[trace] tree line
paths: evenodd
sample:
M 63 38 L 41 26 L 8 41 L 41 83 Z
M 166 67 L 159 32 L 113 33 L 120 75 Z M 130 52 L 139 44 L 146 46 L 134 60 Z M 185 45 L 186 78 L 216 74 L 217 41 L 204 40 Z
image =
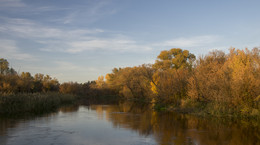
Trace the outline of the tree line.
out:
M 209 111 L 206 113 L 217 114 L 231 114 L 235 112 L 242 114 L 259 115 L 260 103 L 260 61 L 259 48 L 255 48 L 251 50 L 247 49 L 241 50 L 232 48 L 227 55 L 224 52 L 216 50 L 211 52 L 204 56 L 201 56 L 197 58 L 187 50 L 183 50 L 179 48 L 173 48 L 173 49 L 162 51 L 158 56 L 154 64 L 137 66 L 137 67 L 116 68 L 110 73 L 106 75 L 105 86 L 112 89 L 116 90 L 121 97 L 132 99 L 140 99 L 149 100 L 156 105 L 160 107 L 165 106 L 184 108 L 199 108 Z
M 101 79 L 94 81 L 89 81 L 85 83 L 69 82 L 60 83 L 56 78 L 52 78 L 50 75 L 46 75 L 38 73 L 33 76 L 30 72 L 17 73 L 14 69 L 9 67 L 9 63 L 6 59 L 2 58 L 0 60 L 0 97 L 4 95 L 15 94 L 20 95 L 18 94 L 48 93 L 57 92 L 61 94 L 70 94 L 78 96 L 81 96 L 81 99 L 86 99 L 86 101 L 96 102 L 99 101 L 106 101 L 106 96 L 117 96 L 113 90 L 108 88 L 105 88 L 102 83 Z
M 0 60 L 0 73 L 1 71 L 0 78 L 0 92 L 3 93 L 30 93 L 43 92 L 58 91 L 59 89 L 59 84 L 58 80 L 54 78 L 54 79 L 49 76 L 50 75 L 46 75 L 39 73 L 38 73 L 33 76 L 28 72 L 23 72 L 19 75 L 13 68 L 9 68 L 9 64 L 7 60 L 2 58 Z
M 55 91 L 66 94 L 72 94 L 83 95 L 91 97 L 110 96 L 119 96 L 124 99 L 151 101 L 157 107 L 165 107 L 194 108 L 208 109 L 208 113 L 232 113 L 235 111 L 244 114 L 260 115 L 260 61 L 259 48 L 241 50 L 233 48 L 227 54 L 222 51 L 215 50 L 204 56 L 200 56 L 197 58 L 187 50 L 183 50 L 179 48 L 171 48 L 173 49 L 161 51 L 154 64 L 145 64 L 133 67 L 118 68 L 114 68 L 111 73 L 106 74 L 106 76 L 100 76 L 97 80 L 81 84 L 74 82 L 68 82 L 60 84 L 57 79 L 53 79 L 49 75 L 37 74 L 33 76 L 28 72 L 24 72 L 17 74 L 15 70 L 9 67 L 7 60 L 0 59 L 0 93 L 43 92 Z

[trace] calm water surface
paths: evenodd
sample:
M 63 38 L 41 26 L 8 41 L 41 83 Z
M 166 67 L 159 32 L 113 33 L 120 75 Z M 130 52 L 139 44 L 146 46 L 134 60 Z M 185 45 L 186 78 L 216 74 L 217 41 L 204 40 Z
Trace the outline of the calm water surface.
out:
M 260 133 L 259 122 L 235 121 L 229 121 L 194 117 L 190 115 L 185 115 L 169 112 L 160 113 L 152 111 L 149 106 L 132 104 L 131 102 L 118 105 L 104 105 L 82 106 L 73 106 L 61 108 L 58 112 L 38 117 L 25 117 L 21 119 L 0 118 L 0 145 L 260 145 Z

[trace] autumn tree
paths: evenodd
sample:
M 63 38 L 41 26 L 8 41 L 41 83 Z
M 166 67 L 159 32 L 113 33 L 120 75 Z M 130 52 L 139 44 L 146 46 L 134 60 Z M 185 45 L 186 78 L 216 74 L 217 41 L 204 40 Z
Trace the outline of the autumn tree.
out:
M 78 82 L 64 82 L 66 83 L 62 83 L 59 87 L 59 92 L 65 94 L 78 94 L 82 91 L 81 88 L 82 90 L 82 85 L 77 83 Z
M 60 90 L 59 89 L 59 83 L 57 79 L 52 79 L 49 75 L 45 75 L 47 76 L 44 76 L 43 81 L 43 92 L 56 91 Z
M 195 60 L 195 55 L 191 54 L 188 50 L 183 50 L 179 48 L 173 48 L 169 50 L 160 51 L 162 52 L 157 56 L 157 59 L 154 65 L 155 68 L 158 69 L 164 70 L 169 69 L 178 69 L 187 68 L 191 68 L 193 63 Z
M 123 93 L 128 92 L 129 92 L 130 96 L 134 97 L 132 98 L 150 99 L 151 99 L 152 95 L 151 90 L 151 84 L 150 86 L 151 79 L 149 74 L 146 73 L 150 73 L 149 70 L 149 68 L 144 65 L 142 66 L 140 66 L 131 68 L 127 68 L 122 74 L 122 78 L 124 85 Z
M 3 93 L 14 93 L 18 91 L 17 79 L 18 81 L 19 77 L 16 75 L 0 75 L 0 92 Z
M 141 65 L 143 66 L 133 67 L 129 67 L 117 69 L 113 69 L 112 73 L 106 75 L 106 81 L 109 87 L 118 91 L 118 93 L 125 97 L 126 98 L 140 98 L 144 99 L 149 98 L 152 96 L 150 83 L 152 79 L 153 71 L 152 67 L 148 65 Z
M 187 95 L 187 81 L 190 74 L 191 73 L 187 70 L 183 69 L 177 69 L 179 70 L 173 69 L 168 69 L 170 70 L 162 71 L 163 72 L 157 71 L 153 76 L 154 83 L 150 83 L 152 84 L 152 92 L 156 94 L 156 98 L 155 98 L 157 103 L 179 105 L 182 99 L 185 99 Z
M 105 77 L 107 85 L 112 89 L 118 89 L 118 86 L 115 84 L 117 84 L 116 81 L 120 74 L 119 72 L 121 69 L 122 68 L 116 69 L 118 68 L 114 68 L 112 71 L 112 73 L 105 74 L 107 75 Z
M 228 82 L 229 77 L 228 74 L 229 74 L 228 70 L 223 71 L 223 67 L 225 63 L 227 58 L 225 53 L 221 51 L 214 51 L 207 54 L 209 55 L 199 57 L 199 58 L 196 63 L 196 67 L 192 75 L 189 79 L 189 89 L 188 93 L 191 98 L 200 101 L 205 101 L 218 100 L 223 99 L 222 96 L 223 96 L 229 92 L 228 90 L 220 90 L 223 89 L 229 89 Z
M 258 97 L 260 97 L 260 50 L 257 48 L 255 48 L 251 51 L 247 49 L 243 50 L 242 50 L 231 49 L 230 51 L 229 58 L 227 62 L 226 67 L 233 71 L 230 71 L 230 75 L 231 81 L 230 80 L 231 89 L 231 93 L 233 101 L 236 104 L 241 104 L 241 103 L 247 107 L 255 105 L 255 101 L 256 102 Z
M 102 76 L 99 76 L 97 80 L 95 81 L 96 83 L 96 87 L 100 88 L 104 88 L 105 86 L 104 76 L 100 75 Z
M 33 82 L 33 78 L 29 72 L 22 72 L 18 80 L 17 79 L 18 91 L 21 92 L 33 92 L 34 87 Z
M 9 68 L 9 64 L 7 60 L 1 57 L 0 62 L 0 92 L 3 93 L 25 93 L 43 92 L 54 91 L 58 91 L 59 87 L 59 83 L 57 79 L 53 79 L 48 75 L 44 76 L 43 74 L 37 73 L 34 77 L 28 72 L 22 72 L 21 74 L 17 74 L 17 73 L 13 68 Z
M 192 54 L 187 50 L 183 50 L 179 48 L 174 48 L 170 50 L 169 51 L 165 50 L 160 53 L 157 57 L 157 59 L 154 65 L 153 65 L 156 69 L 157 71 L 153 74 L 153 78 L 151 82 L 152 87 L 151 89 L 156 96 L 156 99 L 155 97 L 157 103 L 168 104 L 173 104 L 177 105 L 180 104 L 181 99 L 185 98 L 187 94 L 187 84 L 188 76 L 189 76 L 195 60 L 195 56 Z
M 197 62 L 197 66 L 194 71 L 193 75 L 189 79 L 188 92 L 188 96 L 192 99 L 199 101 L 204 101 L 211 102 L 220 106 L 226 104 L 227 107 L 234 109 L 240 109 L 241 112 L 248 114 L 252 110 L 259 108 L 260 94 L 260 60 L 259 49 L 255 48 L 251 51 L 247 49 L 243 50 L 231 48 L 229 54 L 220 51 L 216 51 L 212 52 L 204 57 L 200 57 Z
M 34 92 L 41 92 L 43 89 L 43 84 L 44 74 L 38 73 L 34 75 Z
M 0 60 L 0 73 L 3 74 L 7 74 L 9 69 L 9 63 L 6 59 L 2 58 Z

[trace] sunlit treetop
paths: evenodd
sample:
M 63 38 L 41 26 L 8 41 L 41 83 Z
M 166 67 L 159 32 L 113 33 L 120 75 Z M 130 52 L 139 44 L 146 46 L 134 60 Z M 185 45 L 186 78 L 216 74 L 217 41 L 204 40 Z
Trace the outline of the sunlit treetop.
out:
M 188 52 L 190 51 L 186 50 L 183 50 L 179 48 L 173 48 L 169 50 L 160 51 L 162 52 L 157 56 L 157 59 L 154 65 L 155 68 L 158 69 L 164 70 L 169 69 L 176 69 L 191 68 L 193 63 L 195 60 L 195 55 Z

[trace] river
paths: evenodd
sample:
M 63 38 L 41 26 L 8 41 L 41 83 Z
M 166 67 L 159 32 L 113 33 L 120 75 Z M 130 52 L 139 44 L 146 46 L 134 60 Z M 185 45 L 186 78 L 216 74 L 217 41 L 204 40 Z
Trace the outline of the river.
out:
M 138 105 L 131 103 L 122 103 L 118 105 L 101 105 L 79 106 L 70 106 L 61 108 L 56 112 L 39 116 L 30 117 L 8 118 L 0 117 L 0 145 L 260 145 L 260 131 L 259 122 L 256 121 L 252 122 L 241 120 L 237 121 L 233 120 L 199 117 L 171 112 L 155 112 L 147 105 Z

